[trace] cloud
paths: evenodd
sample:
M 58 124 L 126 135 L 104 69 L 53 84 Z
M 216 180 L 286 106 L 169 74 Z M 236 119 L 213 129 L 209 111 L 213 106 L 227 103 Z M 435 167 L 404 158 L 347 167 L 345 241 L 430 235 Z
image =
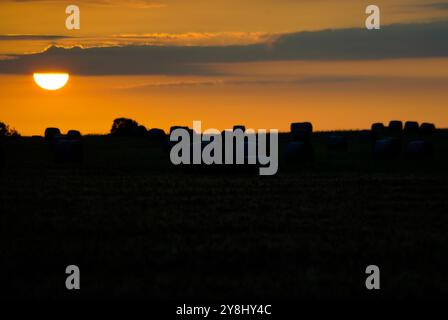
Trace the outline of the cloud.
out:
M 159 33 L 137 34 L 123 34 L 115 35 L 108 40 L 111 41 L 121 41 L 122 43 L 146 45 L 169 45 L 192 46 L 212 46 L 216 45 L 220 46 L 237 45 L 245 45 L 266 42 L 275 38 L 275 34 L 263 32 L 216 32 L 212 33 L 200 32 L 190 32 L 186 33 Z
M 24 45 L 29 44 L 33 41 L 36 43 L 31 52 L 28 48 L 27 53 L 37 53 L 41 52 L 51 44 L 56 47 L 71 48 L 75 47 L 90 48 L 98 47 L 149 46 L 215 46 L 244 45 L 260 43 L 268 43 L 273 40 L 279 35 L 263 32 L 217 32 L 213 33 L 199 32 L 189 32 L 187 33 L 156 33 L 134 34 L 120 34 L 108 36 L 84 37 L 72 37 L 60 35 L 0 35 L 0 41 L 23 41 Z M 22 54 L 15 43 L 11 43 L 4 46 L 10 51 L 3 50 L 3 53 L 12 54 Z
M 36 54 L 19 56 L 13 60 L 0 61 L 0 73 L 31 73 L 36 71 L 57 70 L 65 70 L 75 74 L 94 75 L 119 74 L 209 74 L 214 73 L 207 67 L 207 63 L 244 62 L 297 60 L 361 60 L 403 58 L 448 57 L 448 22 L 435 22 L 423 24 L 408 24 L 384 26 L 381 30 L 351 29 L 344 29 L 303 32 L 280 35 L 271 40 L 261 43 L 245 45 L 211 46 L 124 46 L 82 49 L 78 48 L 65 49 L 52 46 L 44 52 Z
M 193 87 L 216 86 L 223 86 L 228 85 L 232 86 L 251 85 L 298 85 L 320 84 L 331 83 L 338 83 L 357 82 L 372 79 L 374 77 L 356 76 L 341 76 L 323 75 L 325 76 L 307 77 L 292 79 L 227 79 L 205 80 L 172 81 L 158 82 L 149 82 L 118 87 L 115 89 L 124 90 L 144 90 L 154 88 L 176 88 Z
M 9 41 L 24 40 L 28 41 L 41 40 L 56 40 L 70 38 L 70 37 L 58 35 L 33 35 L 23 34 L 25 35 L 17 34 L 11 34 L 1 35 L 0 33 L 0 41 Z
M 76 4 L 80 4 L 94 6 L 114 6 L 127 7 L 141 9 L 145 9 L 165 7 L 167 5 L 160 2 L 149 0 L 129 0 L 125 1 L 115 0 L 77 0 Z M 57 3 L 61 0 L 10 0 L 10 2 L 16 2 L 23 3 L 32 2 L 53 3 Z
M 420 4 L 416 5 L 419 7 L 424 7 L 439 10 L 448 10 L 448 2 L 432 2 L 434 3 Z
M 12 60 L 17 58 L 15 56 L 1 55 L 0 56 L 0 60 Z

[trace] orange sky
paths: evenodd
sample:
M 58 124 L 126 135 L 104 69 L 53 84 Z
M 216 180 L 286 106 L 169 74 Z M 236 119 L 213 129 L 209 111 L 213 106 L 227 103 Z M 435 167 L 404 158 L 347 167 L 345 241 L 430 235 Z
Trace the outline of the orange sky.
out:
M 7 75 L 0 73 L 0 120 L 7 123 L 25 135 L 42 134 L 46 127 L 57 126 L 63 130 L 78 129 L 85 133 L 105 133 L 109 131 L 113 118 L 130 117 L 147 126 L 167 129 L 172 125 L 191 125 L 192 120 L 203 120 L 203 127 L 227 128 L 237 123 L 244 123 L 247 127 L 287 130 L 291 121 L 312 121 L 318 130 L 368 128 L 372 122 L 396 119 L 434 122 L 441 127 L 448 127 L 447 108 L 448 58 L 424 58 L 418 59 L 392 59 L 372 61 L 299 61 L 215 64 L 212 69 L 220 72 L 213 76 L 113 76 L 72 76 L 67 86 L 59 91 L 47 92 L 36 86 L 31 75 Z M 59 1 L 0 1 L 0 35 L 64 35 L 74 38 L 49 40 L 0 40 L 0 56 L 42 51 L 50 44 L 94 46 L 135 44 L 180 45 L 224 45 L 262 42 L 277 34 L 306 30 L 319 30 L 327 28 L 364 27 L 366 1 L 353 0 L 336 1 L 324 0 L 262 0 L 221 0 L 99 1 L 73 1 L 81 7 L 81 31 L 69 31 L 65 29 L 65 4 Z M 392 1 L 379 0 L 375 3 L 382 8 L 382 24 L 430 21 L 446 18 L 448 11 L 429 5 L 435 1 L 396 0 Z
M 212 127 L 220 129 L 228 128 L 237 123 L 245 123 L 248 127 L 287 130 L 291 121 L 312 120 L 317 130 L 368 128 L 372 122 L 394 119 L 427 121 L 434 122 L 439 126 L 448 127 L 448 121 L 446 109 L 448 77 L 448 59 L 402 60 L 354 62 L 282 62 L 215 65 L 216 70 L 226 71 L 227 75 L 217 77 L 141 76 L 76 76 L 71 78 L 68 85 L 59 91 L 51 92 L 40 89 L 33 81 L 31 76 L 0 76 L 0 85 L 4 91 L 0 99 L 2 107 L 2 120 L 12 125 L 25 135 L 42 134 L 46 126 L 58 126 L 63 130 L 78 129 L 86 133 L 107 133 L 114 119 L 121 116 L 130 117 L 149 127 L 160 127 L 167 130 L 172 124 L 191 125 L 192 120 L 202 120 L 205 128 Z M 238 77 L 233 75 L 238 70 Z

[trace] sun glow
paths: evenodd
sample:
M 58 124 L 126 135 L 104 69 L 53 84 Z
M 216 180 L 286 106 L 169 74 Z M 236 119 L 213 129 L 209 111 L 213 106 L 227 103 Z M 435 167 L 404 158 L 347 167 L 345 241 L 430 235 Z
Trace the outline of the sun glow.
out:
M 57 90 L 65 86 L 67 83 L 69 79 L 69 74 L 67 73 L 35 73 L 33 74 L 34 80 L 38 86 L 46 90 Z

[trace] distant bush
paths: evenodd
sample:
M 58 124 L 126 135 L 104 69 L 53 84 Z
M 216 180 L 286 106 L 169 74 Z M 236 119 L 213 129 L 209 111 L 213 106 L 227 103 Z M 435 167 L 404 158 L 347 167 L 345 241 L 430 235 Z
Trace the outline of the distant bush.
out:
M 110 132 L 112 136 L 131 137 L 143 137 L 147 135 L 147 130 L 144 126 L 140 125 L 134 120 L 126 118 L 118 118 L 113 121 L 113 124 Z
M 13 128 L 11 128 L 6 124 L 2 122 L 0 122 L 0 137 L 18 137 L 21 135 Z

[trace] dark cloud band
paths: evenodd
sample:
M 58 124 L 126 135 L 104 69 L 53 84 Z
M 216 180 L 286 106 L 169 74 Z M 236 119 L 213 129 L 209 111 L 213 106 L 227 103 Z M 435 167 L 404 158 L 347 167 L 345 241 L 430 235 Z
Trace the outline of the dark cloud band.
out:
M 28 73 L 49 70 L 62 70 L 77 74 L 94 75 L 113 74 L 206 74 L 210 72 L 205 65 L 209 63 L 296 60 L 370 60 L 375 59 L 448 57 L 448 22 L 434 22 L 425 24 L 392 25 L 384 27 L 380 30 L 352 29 L 327 30 L 312 32 L 303 32 L 283 35 L 268 43 L 248 45 L 222 46 L 131 46 L 83 49 L 79 48 L 68 49 L 52 47 L 42 53 L 32 55 L 20 56 L 13 60 L 0 61 L 0 73 Z

